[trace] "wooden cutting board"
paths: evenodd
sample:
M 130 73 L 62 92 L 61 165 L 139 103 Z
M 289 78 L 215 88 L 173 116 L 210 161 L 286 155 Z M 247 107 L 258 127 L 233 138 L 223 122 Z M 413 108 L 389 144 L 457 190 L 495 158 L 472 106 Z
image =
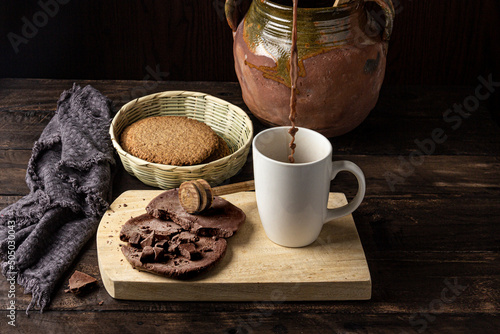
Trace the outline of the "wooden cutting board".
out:
M 179 280 L 163 277 L 133 269 L 121 252 L 120 247 L 125 243 L 119 240 L 120 227 L 130 218 L 145 213 L 145 208 L 150 200 L 163 191 L 127 191 L 116 199 L 102 218 L 97 233 L 97 243 L 98 261 L 102 279 L 106 289 L 113 298 L 135 300 L 181 301 L 276 301 L 319 300 L 366 300 L 371 298 L 371 279 L 365 256 L 353 219 L 351 215 L 326 223 L 318 240 L 310 246 L 301 248 L 288 248 L 277 245 L 268 239 L 260 222 L 254 192 L 245 192 L 222 196 L 246 212 L 247 220 L 240 230 L 232 237 L 228 239 L 228 248 L 225 257 L 211 270 L 193 279 Z M 330 193 L 329 208 L 337 207 L 346 203 L 345 195 L 338 193 Z

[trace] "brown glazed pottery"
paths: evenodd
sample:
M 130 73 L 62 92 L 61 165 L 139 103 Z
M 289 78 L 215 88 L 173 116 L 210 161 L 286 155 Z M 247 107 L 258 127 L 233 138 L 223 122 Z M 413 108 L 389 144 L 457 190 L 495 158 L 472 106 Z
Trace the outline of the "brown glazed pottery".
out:
M 299 76 L 297 84 L 297 112 L 296 125 L 316 130 L 329 137 L 341 135 L 357 127 L 375 106 L 384 77 L 388 45 L 394 18 L 394 8 L 391 0 L 344 0 L 336 7 L 331 6 L 335 1 L 315 1 L 299 0 L 297 27 L 298 33 Z M 255 0 L 245 5 L 245 0 L 226 0 L 226 16 L 233 31 L 235 68 L 242 91 L 244 101 L 252 113 L 268 126 L 289 125 L 290 99 L 290 86 L 289 65 L 292 24 L 292 0 Z M 378 4 L 368 11 L 364 4 L 371 1 Z M 250 5 L 245 14 L 241 11 Z

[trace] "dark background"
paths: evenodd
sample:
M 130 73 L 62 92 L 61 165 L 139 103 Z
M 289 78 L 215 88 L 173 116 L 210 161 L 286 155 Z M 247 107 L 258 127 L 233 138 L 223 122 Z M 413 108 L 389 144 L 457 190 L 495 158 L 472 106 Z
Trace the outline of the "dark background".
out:
M 41 14 L 42 8 L 39 1 L 28 1 L 0 0 L 0 77 L 33 78 L 98 79 L 152 79 L 150 72 L 161 71 L 163 80 L 214 81 L 237 81 L 233 67 L 232 48 L 232 35 L 223 15 L 223 0 L 166 0 L 162 1 L 144 0 L 140 1 L 114 0 L 60 0 L 59 8 L 51 7 L 52 15 Z M 393 0 L 397 13 L 393 35 L 390 44 L 385 84 L 463 85 L 476 85 L 478 76 L 499 73 L 500 49 L 500 2 L 496 0 Z M 22 37 L 26 20 L 32 23 L 37 22 L 40 27 L 27 32 L 31 36 L 19 44 L 17 54 L 8 38 L 9 33 Z M 41 0 L 41 3 L 55 3 L 56 0 Z

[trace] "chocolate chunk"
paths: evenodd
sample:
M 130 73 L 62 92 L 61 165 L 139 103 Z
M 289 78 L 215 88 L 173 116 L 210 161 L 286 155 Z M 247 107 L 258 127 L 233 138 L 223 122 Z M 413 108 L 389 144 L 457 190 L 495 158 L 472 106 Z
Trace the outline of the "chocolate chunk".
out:
M 194 260 L 198 259 L 200 254 L 199 253 L 196 249 L 196 248 L 195 244 L 191 243 L 187 243 L 179 245 L 178 250 L 179 248 L 180 255 L 190 260 Z
M 140 245 L 142 238 L 140 234 L 134 231 L 128 240 L 128 242 L 132 245 L 136 247 L 139 245 Z M 121 241 L 125 241 L 127 240 L 123 240 Z
M 154 262 L 162 262 L 164 259 L 165 255 L 164 250 L 164 248 L 160 247 L 153 247 L 154 255 Z
M 142 249 L 142 250 L 140 258 L 140 262 L 145 263 L 149 262 L 153 262 L 155 258 L 155 255 L 153 247 L 149 246 L 147 246 Z
M 69 289 L 65 291 L 67 292 L 71 292 L 75 294 L 79 294 L 86 290 L 90 289 L 91 287 L 97 283 L 96 279 L 84 273 L 79 271 L 75 271 L 69 280 Z
M 153 231 L 140 243 L 142 249 L 148 246 L 151 247 L 154 245 L 155 241 L 155 232 Z
M 178 189 L 173 189 L 164 192 L 152 200 L 146 208 L 147 212 L 154 217 L 172 220 L 184 229 L 201 236 L 216 236 L 226 238 L 232 236 L 245 221 L 246 217 L 243 211 L 222 198 L 216 196 L 213 201 L 212 207 L 201 215 L 192 215 L 186 212 L 181 205 L 178 199 Z
M 149 262 L 144 263 L 140 259 L 141 250 L 137 248 L 129 246 L 122 246 L 121 250 L 127 259 L 135 269 L 169 277 L 183 279 L 193 277 L 211 268 L 222 259 L 227 248 L 227 243 L 225 239 L 221 238 L 217 240 L 206 237 L 201 237 L 197 243 L 197 247 L 211 250 L 199 254 L 196 260 L 183 257 L 174 253 L 170 253 L 168 257 L 162 262 Z M 185 246 L 190 244 L 181 244 Z
M 178 253 L 178 247 L 181 243 L 181 240 L 177 239 L 175 240 L 173 239 L 169 242 L 167 250 L 170 253 Z

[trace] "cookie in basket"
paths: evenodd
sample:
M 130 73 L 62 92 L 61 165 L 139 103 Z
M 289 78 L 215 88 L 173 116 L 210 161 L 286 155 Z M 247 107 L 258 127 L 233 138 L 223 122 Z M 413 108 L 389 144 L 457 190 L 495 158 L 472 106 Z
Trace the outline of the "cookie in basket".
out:
M 218 147 L 211 156 L 210 156 L 201 163 L 208 163 L 222 158 L 226 156 L 231 154 L 231 150 L 226 142 L 223 138 L 219 136 L 218 141 Z
M 125 128 L 121 135 L 121 145 L 124 150 L 137 157 L 150 162 L 171 165 L 182 166 L 195 165 L 203 162 L 214 154 L 219 146 L 219 137 L 209 126 L 196 120 L 185 117 L 177 116 L 156 116 L 146 118 L 138 121 Z

